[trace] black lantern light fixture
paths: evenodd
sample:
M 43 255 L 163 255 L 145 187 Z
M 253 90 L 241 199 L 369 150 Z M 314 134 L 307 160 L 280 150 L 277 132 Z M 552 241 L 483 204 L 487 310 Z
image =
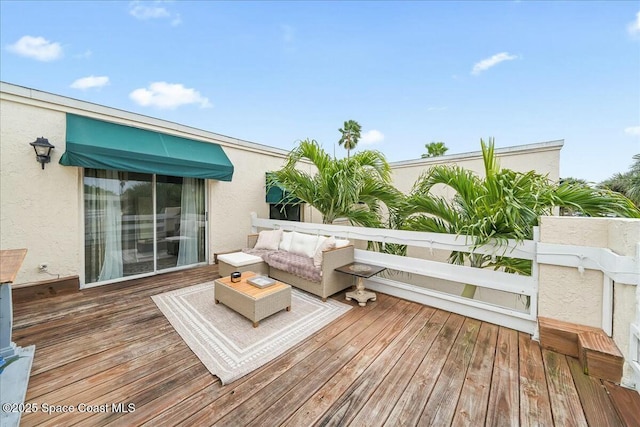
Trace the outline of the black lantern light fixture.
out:
M 45 163 L 50 163 L 50 152 L 55 146 L 49 143 L 48 139 L 43 137 L 39 137 L 33 142 L 28 143 L 34 148 L 37 157 L 37 161 L 41 163 L 43 170 L 45 167 Z

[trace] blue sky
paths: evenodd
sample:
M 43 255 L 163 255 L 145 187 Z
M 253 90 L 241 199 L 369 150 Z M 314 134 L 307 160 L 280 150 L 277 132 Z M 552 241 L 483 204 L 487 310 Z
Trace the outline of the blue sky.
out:
M 472 2 L 227 2 L 184 1 L 106 2 L 1 1 L 0 6 L 0 77 L 2 81 L 164 119 L 242 139 L 290 150 L 305 137 L 318 140 L 328 152 L 343 156 L 346 151 L 336 145 L 343 122 L 352 118 L 362 125 L 363 137 L 357 148 L 381 150 L 390 161 L 419 158 L 430 141 L 444 141 L 451 154 L 480 150 L 480 138 L 495 137 L 497 148 L 564 138 L 560 174 L 597 182 L 629 169 L 633 155 L 640 152 L 640 3 L 635 1 L 571 2 L 482 1 Z

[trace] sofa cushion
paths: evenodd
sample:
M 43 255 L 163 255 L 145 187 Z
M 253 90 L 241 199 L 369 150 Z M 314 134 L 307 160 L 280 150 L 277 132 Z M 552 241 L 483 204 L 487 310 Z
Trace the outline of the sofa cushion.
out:
M 291 274 L 313 282 L 321 282 L 321 269 L 315 266 L 312 258 L 306 256 L 284 251 L 271 251 L 264 254 L 263 258 L 270 267 L 285 271 Z
M 335 247 L 338 248 L 340 248 L 348 246 L 350 243 L 351 242 L 347 239 L 337 239 L 336 237 L 336 243 Z
M 282 235 L 282 230 L 272 230 L 268 231 L 264 230 L 259 233 L 258 239 L 254 247 L 256 249 L 278 250 Z
M 335 248 L 335 238 L 332 236 L 328 238 L 323 238 L 323 239 L 317 248 L 313 258 L 313 260 L 315 267 L 320 268 L 322 265 L 323 255 L 323 251 Z
M 300 255 L 306 256 L 311 259 L 315 254 L 318 240 L 318 236 L 300 233 L 294 231 L 293 233 L 291 245 L 289 252 Z
M 293 234 L 293 232 L 287 232 L 283 231 L 281 240 L 279 246 L 279 250 L 289 251 L 290 250 Z

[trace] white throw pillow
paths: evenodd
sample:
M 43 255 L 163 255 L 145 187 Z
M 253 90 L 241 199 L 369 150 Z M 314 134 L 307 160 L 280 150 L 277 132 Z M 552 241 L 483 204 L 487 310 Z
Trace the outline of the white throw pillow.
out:
M 282 238 L 279 245 L 279 249 L 285 251 L 289 251 L 290 249 L 293 236 L 293 232 L 283 232 L 282 237 Z
M 296 253 L 294 254 L 303 255 L 312 258 L 315 254 L 315 250 L 317 245 L 318 237 L 314 235 L 299 233 L 294 231 L 293 233 L 292 240 L 289 252 Z
M 265 230 L 260 232 L 254 249 L 278 250 L 282 235 L 282 230 L 275 230 L 267 231 Z
M 336 239 L 332 236 L 324 239 L 319 245 L 313 258 L 314 260 L 314 265 L 317 267 L 321 267 L 323 258 L 323 251 L 335 248 Z
M 337 239 L 337 238 L 335 239 L 336 245 L 335 243 L 335 248 L 340 248 L 348 246 L 350 243 L 351 242 L 347 239 Z

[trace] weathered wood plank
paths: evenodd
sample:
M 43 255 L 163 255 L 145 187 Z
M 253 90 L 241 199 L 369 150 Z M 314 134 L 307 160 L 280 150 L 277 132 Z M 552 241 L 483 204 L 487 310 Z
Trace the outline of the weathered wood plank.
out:
M 449 316 L 448 312 L 438 310 L 427 322 L 411 344 L 403 356 L 386 376 L 381 384 L 374 392 L 358 413 L 351 423 L 353 425 L 382 426 L 393 409 L 397 400 L 411 380 L 415 372 L 433 344 L 437 335 L 442 328 Z M 332 386 L 326 389 L 331 390 Z M 300 419 L 301 424 L 304 419 Z
M 601 381 L 597 379 L 584 374 L 580 362 L 572 357 L 567 359 L 582 406 L 587 421 L 590 426 L 614 427 L 623 426 L 621 421 L 616 412 L 615 408 L 608 395 Z
M 353 423 L 357 425 L 354 420 L 355 416 L 360 412 L 362 408 L 371 397 L 373 392 L 377 389 L 393 367 L 404 354 L 414 341 L 417 335 L 423 328 L 428 320 L 421 316 L 415 316 L 389 343 L 375 360 L 352 384 L 344 393 L 336 399 L 329 409 L 318 422 L 318 424 L 331 426 L 346 425 Z
M 388 425 L 416 425 L 424 407 L 428 402 L 433 389 L 449 354 L 454 341 L 464 321 L 464 317 L 452 313 L 439 333 L 435 341 L 397 402 L 387 420 Z
M 322 386 L 324 379 L 340 376 L 343 372 L 352 370 L 353 366 L 368 359 L 379 358 L 384 350 L 396 340 L 403 336 L 410 336 L 417 327 L 416 325 L 423 325 L 436 310 L 413 303 L 410 308 L 403 311 L 393 323 L 389 320 L 385 329 L 371 339 L 361 351 L 354 353 L 353 345 L 346 346 L 328 363 L 313 372 L 308 378 L 315 381 L 302 381 L 288 391 L 282 398 L 284 403 L 270 408 L 251 422 L 249 426 L 260 426 L 273 423 L 279 425 L 289 418 L 289 415 L 299 409 L 303 402 L 311 398 Z M 337 399 L 342 393 L 338 394 L 339 390 L 329 390 L 330 394 L 325 394 L 325 399 L 329 401 Z M 374 353 L 375 357 L 366 357 Z
M 554 424 L 558 426 L 586 426 L 588 425 L 579 399 L 567 361 L 567 357 L 558 353 L 543 348 L 542 352 L 547 380 L 550 396 L 550 400 Z
M 486 426 L 513 426 L 518 425 L 520 417 L 519 413 L 520 409 L 519 402 L 518 332 L 501 327 L 499 328 L 494 366 L 491 383 L 491 388 L 488 404 Z
M 458 426 L 477 426 L 484 425 L 489 397 L 498 332 L 499 326 L 487 323 L 482 323 L 471 360 L 455 412 L 455 415 L 451 425 Z
M 263 410 L 273 404 L 282 393 L 282 389 L 289 387 L 303 379 L 308 373 L 326 361 L 345 345 L 349 345 L 360 333 L 369 329 L 373 331 L 379 330 L 381 325 L 376 322 L 382 315 L 393 318 L 411 304 L 401 301 L 388 308 L 387 312 L 373 310 L 373 304 L 363 309 L 370 312 L 359 321 L 346 328 L 330 340 L 322 343 L 311 353 L 304 358 L 288 360 L 285 369 L 281 371 L 279 376 L 274 378 L 269 375 L 264 375 L 269 381 L 264 383 L 260 382 L 256 385 L 253 381 L 245 386 L 231 387 L 226 394 L 222 396 L 193 417 L 185 421 L 190 425 L 209 425 L 216 423 L 223 417 L 239 408 L 238 412 L 247 412 L 247 418 L 253 419 Z M 259 409 L 253 406 L 245 405 L 259 390 L 262 401 L 258 398 Z
M 475 344 L 481 323 L 477 320 L 466 318 L 461 329 L 435 386 L 418 422 L 419 425 L 450 425 L 455 414 L 455 410 Z
M 136 404 L 135 413 L 59 414 L 48 416 L 23 415 L 23 425 L 210 425 L 219 422 L 271 425 L 304 425 L 340 422 L 361 425 L 414 425 L 431 421 L 438 424 L 473 425 L 497 424 L 503 421 L 489 403 L 500 407 L 510 401 L 520 415 L 520 425 L 582 425 L 598 423 L 606 416 L 598 406 L 607 407 L 607 398 L 623 425 L 639 425 L 640 402 L 637 393 L 608 383 L 610 394 L 596 391 L 598 381 L 572 374 L 566 358 L 546 350 L 541 359 L 539 348 L 524 333 L 519 336 L 519 364 L 504 363 L 513 354 L 496 351 L 498 327 L 483 322 L 475 339 L 465 340 L 460 328 L 475 321 L 379 293 L 377 302 L 353 309 L 277 359 L 225 387 L 209 373 L 157 309 L 150 296 L 217 278 L 217 266 L 209 266 L 143 278 L 36 301 L 21 302 L 15 305 L 14 336 L 19 345 L 36 344 L 35 372 L 30 379 L 26 402 L 73 404 L 78 402 L 98 404 L 128 402 Z M 497 375 L 494 365 L 512 366 L 514 389 L 505 388 L 509 374 Z M 500 343 L 509 342 L 509 333 L 500 329 Z M 513 390 L 520 395 L 519 402 L 510 395 Z M 333 297 L 344 299 L 344 292 Z M 425 407 L 425 418 L 418 420 Z
M 540 347 L 538 343 L 534 342 L 528 334 L 523 333 L 519 333 L 519 347 L 520 353 L 519 357 L 520 403 L 520 426 L 542 426 L 553 425 L 553 420 L 547 384 L 544 371 L 544 366 Z
M 603 381 L 606 388 L 611 397 L 611 400 L 621 421 L 627 426 L 631 427 L 640 426 L 640 394 L 636 391 L 625 388 L 608 381 Z
M 353 358 L 357 354 L 377 338 L 386 336 L 390 329 L 392 337 L 405 326 L 408 322 L 420 310 L 420 306 L 403 301 L 393 308 L 398 310 L 390 313 L 388 323 L 376 323 L 361 331 L 347 340 L 339 341 L 341 347 L 326 346 L 318 351 L 308 360 L 291 370 L 270 384 L 264 391 L 270 397 L 264 402 L 264 396 L 253 396 L 245 403 L 246 407 L 252 408 L 256 411 L 251 413 L 245 409 L 236 409 L 217 422 L 218 425 L 264 425 L 263 417 L 265 413 L 270 414 L 276 417 L 287 411 L 292 412 L 298 408 L 306 396 L 312 395 L 319 387 L 318 380 L 330 377 Z M 272 413 L 277 407 L 279 414 Z M 321 358 L 316 361 L 317 353 Z M 299 392 L 301 400 L 297 400 Z

